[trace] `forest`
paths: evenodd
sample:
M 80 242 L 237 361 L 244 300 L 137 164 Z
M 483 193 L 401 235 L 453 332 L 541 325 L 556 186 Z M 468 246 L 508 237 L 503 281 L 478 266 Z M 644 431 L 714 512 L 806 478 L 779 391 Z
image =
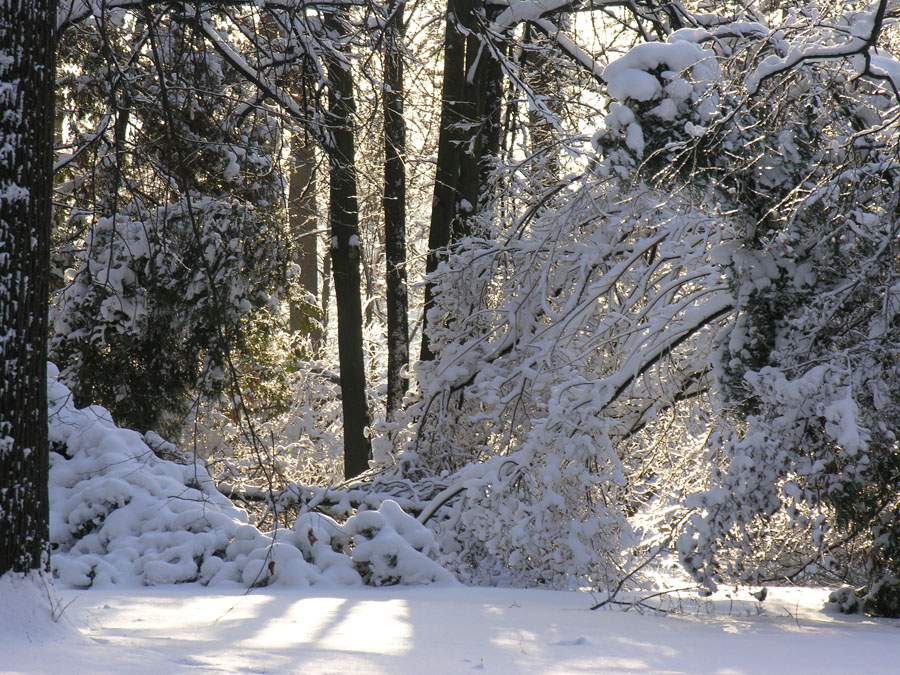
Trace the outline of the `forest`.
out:
M 446 583 L 593 591 L 610 603 L 624 591 L 657 592 L 662 571 L 710 594 L 721 586 L 828 586 L 841 612 L 900 617 L 900 59 L 898 2 L 739 0 L 228 0 L 0 0 L 0 574 L 43 570 L 68 588 L 121 584 L 360 585 Z

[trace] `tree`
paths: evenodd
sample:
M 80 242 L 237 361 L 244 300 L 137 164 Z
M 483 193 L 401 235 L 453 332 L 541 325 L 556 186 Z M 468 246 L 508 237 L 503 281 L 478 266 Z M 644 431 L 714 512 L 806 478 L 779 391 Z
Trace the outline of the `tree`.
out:
M 20 573 L 47 568 L 49 562 L 48 447 L 46 373 L 46 348 L 53 149 L 53 117 L 50 113 L 54 105 L 56 3 L 52 0 L 4 0 L 0 5 L 0 131 L 0 275 L 0 427 L 0 575 L 10 571 Z
M 599 140 L 631 163 L 636 176 L 675 198 L 686 196 L 696 204 L 693 218 L 717 216 L 718 228 L 728 236 L 711 256 L 727 286 L 733 311 L 706 356 L 713 363 L 705 449 L 712 461 L 709 485 L 685 501 L 692 508 L 676 546 L 689 573 L 712 590 L 718 581 L 760 583 L 784 579 L 841 581 L 864 587 L 858 597 L 849 591 L 839 598 L 845 608 L 897 616 L 900 611 L 900 537 L 896 526 L 900 465 L 896 431 L 900 417 L 898 353 L 897 196 L 897 62 L 877 49 L 886 5 L 880 2 L 864 12 L 835 10 L 793 24 L 783 38 L 765 24 L 723 23 L 669 38 L 669 44 L 641 44 L 602 72 L 616 101 Z M 670 74 L 692 65 L 683 83 Z M 694 52 L 705 57 L 684 62 Z
M 402 50 L 405 29 L 404 20 L 405 1 L 397 0 L 388 6 L 388 15 L 384 31 L 384 147 L 385 155 L 383 208 L 384 214 L 386 273 L 387 337 L 388 362 L 387 373 L 387 396 L 386 411 L 389 420 L 400 408 L 409 384 L 403 372 L 409 365 L 409 342 L 406 255 L 406 125 L 404 117 L 404 55 Z
M 51 354 L 80 407 L 99 402 L 124 426 L 176 438 L 198 400 L 218 402 L 223 391 L 234 387 L 230 359 L 243 357 L 242 370 L 262 381 L 266 336 L 277 323 L 272 306 L 287 288 L 291 249 L 283 219 L 283 178 L 277 167 L 281 127 L 270 113 L 259 105 L 248 110 L 225 93 L 240 91 L 249 99 L 253 89 L 213 51 L 204 50 L 204 40 L 184 18 L 168 8 L 152 8 L 128 21 L 119 21 L 113 13 L 103 13 L 90 25 L 70 29 L 61 41 L 60 52 L 71 65 L 60 84 L 60 98 L 78 101 L 78 109 L 64 111 L 71 151 L 61 165 L 66 218 L 61 229 L 74 252 L 67 265 L 74 269 L 68 285 L 57 295 L 52 312 Z M 253 343 L 254 326 L 267 322 L 269 330 Z M 84 63 L 97 66 L 96 71 L 79 72 L 74 68 Z M 164 28 L 156 24 L 163 14 L 169 17 Z M 256 400 L 267 398 L 257 385 Z
M 491 159 L 499 149 L 499 126 L 503 80 L 494 39 L 485 28 L 485 20 L 494 17 L 498 11 L 477 0 L 448 0 L 445 29 L 442 89 L 437 162 L 431 211 L 426 274 L 433 275 L 451 246 L 470 233 L 472 222 L 481 204 Z M 428 327 L 432 324 L 428 314 L 434 303 L 434 280 L 428 279 L 425 288 L 421 360 L 426 361 L 433 358 Z
M 309 334 L 310 346 L 314 352 L 322 345 L 322 327 L 311 320 L 310 313 L 317 307 L 326 304 L 327 300 L 324 293 L 320 293 L 319 282 L 318 239 L 316 208 L 316 162 L 314 146 L 303 131 L 298 131 L 291 136 L 291 163 L 288 180 L 289 184 L 288 205 L 291 236 L 294 240 L 296 262 L 299 266 L 300 287 L 307 297 L 302 302 L 295 298 L 290 307 L 290 328 L 292 333 L 303 332 Z
M 338 343 L 341 372 L 342 406 L 344 418 L 345 477 L 357 476 L 367 469 L 372 447 L 365 431 L 370 422 L 366 392 L 363 353 L 359 226 L 353 119 L 355 108 L 350 62 L 335 44 L 325 57 L 330 85 L 328 91 L 328 109 L 325 120 L 334 142 L 329 149 L 331 257 L 338 317 Z M 343 12 L 335 11 L 325 15 L 325 29 L 338 36 L 347 34 Z
M 158 388 L 156 393 L 175 395 L 174 403 L 183 402 L 185 389 L 216 394 L 228 380 L 234 388 L 238 372 L 227 356 L 243 340 L 248 319 L 240 311 L 276 306 L 284 270 L 275 271 L 291 252 L 278 230 L 285 219 L 277 217 L 285 189 L 277 159 L 285 125 L 296 140 L 302 134 L 320 146 L 329 163 L 332 261 L 338 310 L 338 340 L 347 463 L 353 475 L 367 467 L 370 444 L 365 432 L 369 421 L 361 322 L 359 220 L 353 125 L 353 79 L 346 50 L 355 46 L 345 8 L 305 13 L 277 2 L 261 7 L 240 3 L 226 11 L 214 5 L 196 13 L 180 4 L 140 6 L 126 2 L 91 18 L 76 4 L 62 18 L 62 26 L 73 27 L 86 20 L 86 32 L 100 43 L 90 56 L 106 57 L 98 100 L 109 102 L 112 109 L 95 117 L 95 133 L 85 133 L 72 153 L 77 162 L 86 148 L 98 147 L 98 193 L 112 192 L 112 199 L 99 201 L 96 216 L 105 221 L 111 248 L 127 258 L 129 245 L 117 235 L 117 218 L 123 215 L 132 228 L 166 236 L 181 229 L 200 249 L 189 251 L 188 275 L 215 281 L 233 257 L 238 284 L 222 289 L 188 280 L 198 307 L 181 306 L 187 321 L 169 321 L 177 343 L 190 349 L 180 351 L 175 386 Z M 89 323 L 92 303 L 103 305 L 124 277 L 129 288 L 142 292 L 141 275 L 120 269 L 87 286 L 81 313 Z M 233 225 L 257 223 L 243 234 L 208 226 L 204 206 L 238 198 L 250 218 L 231 219 Z M 121 380 L 114 385 L 70 382 L 83 403 L 100 391 L 114 409 L 128 383 Z M 108 354 L 104 326 L 81 325 L 73 338 L 83 342 L 72 360 L 95 348 Z M 126 170 L 152 173 L 161 184 L 152 194 L 140 191 L 141 181 Z M 241 244 L 263 268 L 226 251 Z M 289 198 L 289 211 L 299 216 L 299 180 Z M 131 318 L 127 314 L 109 335 L 113 341 L 136 331 L 118 330 Z M 83 270 L 102 267 L 89 250 L 82 257 Z M 137 267 L 151 269 L 158 255 L 138 255 Z M 144 358 L 123 357 L 125 363 L 152 373 Z M 225 248 L 222 258 L 205 238 L 208 230 Z M 177 212 L 182 227 L 168 228 L 166 213 Z M 185 293 L 161 284 L 162 291 L 180 302 Z M 207 320 L 191 323 L 203 306 L 213 310 Z M 282 126 L 273 111 L 283 112 L 290 121 Z M 308 168 L 309 154 L 298 160 L 298 168 Z M 160 196 L 175 197 L 168 210 Z M 179 246 L 162 246 L 164 253 L 178 252 Z M 135 426 L 149 427 L 159 416 Z M 141 140 L 151 152 L 139 153 Z M 119 186 L 127 195 L 120 205 Z M 254 334 L 265 341 L 266 330 Z M 261 239 L 246 239 L 258 231 Z
M 734 305 L 711 255 L 730 234 L 715 217 L 696 209 L 691 196 L 671 194 L 636 171 L 642 160 L 666 144 L 662 133 L 639 148 L 633 116 L 623 97 L 611 105 L 603 128 L 579 136 L 559 134 L 555 150 L 573 154 L 572 166 L 580 170 L 564 180 L 541 182 L 551 172 L 534 172 L 532 157 L 517 154 L 525 143 L 515 136 L 493 168 L 496 188 L 485 179 L 477 213 L 469 219 L 469 235 L 455 240 L 432 277 L 434 299 L 429 309 L 432 361 L 418 365 L 421 393 L 412 448 L 419 469 L 450 476 L 443 507 L 428 509 L 449 565 L 468 582 L 564 586 L 576 582 L 604 587 L 621 577 L 626 560 L 620 553 L 633 542 L 630 518 L 674 510 L 668 499 L 699 485 L 703 472 L 695 437 L 704 418 L 711 344 Z M 667 74 L 683 112 L 702 102 L 703 83 L 693 86 L 691 68 L 703 69 L 704 51 L 693 45 L 644 45 L 659 55 L 652 64 L 630 66 Z M 526 109 L 519 114 L 510 95 L 505 121 L 534 109 L 554 119 L 527 82 L 509 76 Z M 584 63 L 591 76 L 602 69 L 590 59 Z M 557 35 L 570 54 L 586 55 Z M 585 83 L 599 96 L 597 78 Z M 504 74 L 517 70 L 500 58 Z

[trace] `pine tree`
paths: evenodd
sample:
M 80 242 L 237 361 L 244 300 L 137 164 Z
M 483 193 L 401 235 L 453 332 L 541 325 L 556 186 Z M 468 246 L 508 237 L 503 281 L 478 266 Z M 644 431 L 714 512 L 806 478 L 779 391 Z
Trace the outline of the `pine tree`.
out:
M 124 19 L 111 11 L 65 35 L 60 48 L 73 73 L 82 62 L 97 69 L 62 79 L 60 94 L 71 150 L 59 176 L 69 211 L 59 230 L 60 247 L 67 246 L 71 278 L 57 296 L 52 315 L 51 354 L 80 406 L 97 403 L 109 408 L 117 422 L 142 431 L 153 429 L 175 439 L 194 400 L 216 401 L 233 379 L 231 359 L 243 358 L 242 368 L 252 380 L 265 381 L 265 340 L 253 324 L 277 325 L 279 292 L 289 295 L 292 248 L 284 221 L 284 179 L 278 163 L 282 125 L 262 105 L 245 109 L 233 92 L 252 97 L 252 87 L 207 46 L 188 19 L 163 7 Z M 67 96 L 77 101 L 77 109 L 65 110 Z M 160 11 L 169 19 L 157 24 Z

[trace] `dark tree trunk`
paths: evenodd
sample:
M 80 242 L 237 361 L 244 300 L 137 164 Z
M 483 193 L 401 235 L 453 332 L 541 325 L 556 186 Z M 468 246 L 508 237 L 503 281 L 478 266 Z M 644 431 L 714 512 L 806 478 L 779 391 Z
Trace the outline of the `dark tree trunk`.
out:
M 399 410 L 409 382 L 402 375 L 409 362 L 408 306 L 406 260 L 406 175 L 405 171 L 406 131 L 404 116 L 404 69 L 402 47 L 404 32 L 403 18 L 405 2 L 398 0 L 392 4 L 385 34 L 384 113 L 385 168 L 384 173 L 384 197 L 383 202 L 385 225 L 387 328 L 388 356 L 386 417 L 392 420 L 395 411 Z
M 503 129 L 501 112 L 504 92 L 504 80 L 500 60 L 486 55 L 479 64 L 480 93 L 477 110 L 480 122 L 480 141 L 478 145 L 478 172 L 480 183 L 478 189 L 478 209 L 482 207 L 485 199 L 488 194 L 487 189 L 491 177 L 496 168 L 496 161 L 499 154 Z M 487 10 L 489 19 L 494 19 L 499 12 L 500 7 L 489 7 Z
M 426 274 L 433 274 L 452 243 L 469 234 L 471 219 L 479 207 L 492 159 L 498 151 L 500 135 L 500 103 L 502 91 L 502 72 L 498 62 L 491 53 L 479 28 L 479 23 L 485 20 L 477 15 L 486 8 L 480 0 L 449 0 L 445 33 L 444 66 L 442 90 L 442 103 L 437 162 L 429 237 L 429 249 L 426 261 Z M 429 346 L 427 314 L 433 303 L 433 283 L 428 281 L 425 288 L 424 315 L 421 360 L 431 360 L 434 355 Z M 497 10 L 491 8 L 488 20 Z
M 296 240 L 298 253 L 296 262 L 300 267 L 300 282 L 302 289 L 312 296 L 315 302 L 321 304 L 318 279 L 318 241 L 315 196 L 315 155 L 312 144 L 307 141 L 302 133 L 294 133 L 291 140 L 291 153 L 292 163 L 289 181 L 288 205 L 291 236 Z M 308 325 L 307 314 L 298 303 L 292 303 L 290 309 L 290 332 L 299 332 Z M 321 345 L 322 334 L 318 329 L 308 329 L 313 349 L 317 349 Z
M 334 53 L 328 56 L 328 74 L 329 80 L 327 121 L 332 140 L 329 150 L 330 174 L 330 223 L 332 267 L 337 308 L 338 338 L 344 433 L 344 471 L 347 479 L 367 470 L 371 443 L 365 433 L 369 422 L 363 352 L 360 259 L 357 190 L 353 120 L 355 113 L 352 76 L 349 63 Z M 330 34 L 343 35 L 346 31 L 339 15 L 327 14 L 325 28 Z
M 47 569 L 49 561 L 48 452 L 46 381 L 47 353 L 47 325 L 52 179 L 54 105 L 56 0 L 0 0 L 0 121 L 0 365 L 0 573 Z
M 461 123 L 463 118 L 465 79 L 465 38 L 457 21 L 458 6 L 462 0 L 449 0 L 444 42 L 444 67 L 442 87 L 442 102 L 437 161 L 426 264 L 426 274 L 432 274 L 436 269 L 450 240 L 457 209 L 457 184 L 459 172 L 460 153 L 458 148 Z M 433 303 L 433 283 L 427 281 L 424 292 L 424 318 L 420 357 L 423 361 L 433 359 L 434 355 L 429 345 L 427 314 Z

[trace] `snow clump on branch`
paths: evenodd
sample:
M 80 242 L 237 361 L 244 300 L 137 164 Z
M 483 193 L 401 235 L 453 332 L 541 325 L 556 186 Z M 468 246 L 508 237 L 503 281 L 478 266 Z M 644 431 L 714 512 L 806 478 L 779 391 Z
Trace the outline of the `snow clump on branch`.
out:
M 708 95 L 709 85 L 722 75 L 714 55 L 693 42 L 697 35 L 679 31 L 670 36 L 668 43 L 641 43 L 603 68 L 602 77 L 607 83 L 607 92 L 612 100 L 605 121 L 606 127 L 595 134 L 594 144 L 597 149 L 606 148 L 608 161 L 630 167 L 652 154 L 685 140 L 702 135 L 718 109 L 718 99 Z

